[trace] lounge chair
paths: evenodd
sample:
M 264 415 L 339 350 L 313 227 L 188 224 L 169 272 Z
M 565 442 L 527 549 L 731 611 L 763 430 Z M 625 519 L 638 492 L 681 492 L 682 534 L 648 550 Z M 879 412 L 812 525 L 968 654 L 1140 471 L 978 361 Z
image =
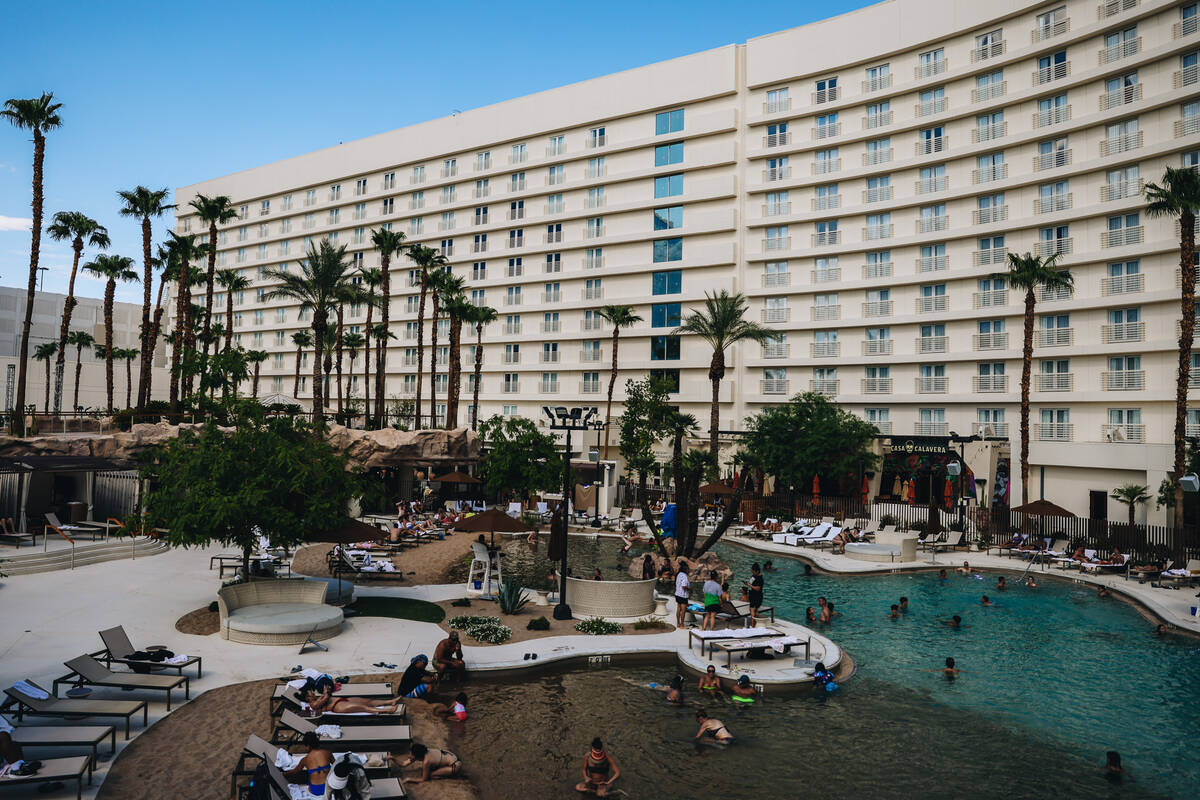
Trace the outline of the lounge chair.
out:
M 735 653 L 747 653 L 752 650 L 769 648 L 777 643 L 782 647 L 785 654 L 790 653 L 792 646 L 803 646 L 805 650 L 805 660 L 809 657 L 812 639 L 802 639 L 792 636 L 783 635 L 755 641 L 737 640 L 718 640 L 710 643 L 710 659 L 716 649 L 725 653 L 727 657 L 727 670 L 732 670 L 732 658 Z
M 61 522 L 54 512 L 48 512 L 44 516 L 51 527 L 68 538 L 86 535 L 90 536 L 93 541 L 98 537 L 107 537 L 107 528 L 86 523 L 72 523 L 68 524 Z
M 76 683 L 111 688 L 150 690 L 162 690 L 166 692 L 166 710 L 171 711 L 171 691 L 182 685 L 185 691 L 185 700 L 190 698 L 190 677 L 181 675 L 173 676 L 135 673 L 113 672 L 93 657 L 85 654 L 64 663 L 72 672 L 54 681 L 52 694 L 57 695 L 59 685 L 63 683 Z
M 380 722 L 397 722 L 405 720 L 406 706 L 400 703 L 394 713 L 349 712 L 351 713 L 325 712 L 315 716 L 305 716 L 306 719 L 314 720 L 318 724 L 370 724 Z M 303 701 L 300 691 L 284 684 L 284 691 L 276 696 L 283 702 L 278 708 L 286 706 L 299 714 L 303 711 Z M 351 684 L 345 684 L 342 692 L 335 693 L 334 698 L 340 695 L 349 696 L 364 696 L 353 690 Z M 386 697 L 391 698 L 390 692 Z
M 115 754 L 115 728 L 110 726 L 76 725 L 65 726 L 47 725 L 24 725 L 15 727 L 11 735 L 14 742 L 24 748 L 45 747 L 61 750 L 65 748 L 80 747 L 91 748 L 91 769 L 94 769 L 98 759 L 98 745 L 106 739 L 110 740 L 110 755 Z
M 333 739 L 322 737 L 321 741 L 328 745 L 345 746 L 347 749 L 364 745 L 377 747 L 393 744 L 402 744 L 411 741 L 411 729 L 409 725 L 399 724 L 387 724 L 383 725 L 340 725 L 342 734 L 340 738 Z M 294 712 L 284 709 L 273 733 L 272 741 L 277 744 L 288 744 L 298 741 L 304 733 L 312 732 L 316 733 L 317 725 L 299 716 Z
M 346 552 L 345 549 L 341 549 L 339 558 L 333 562 L 331 571 L 334 577 L 340 577 L 344 574 L 367 580 L 379 578 L 404 580 L 403 572 L 399 569 L 389 572 L 381 569 L 377 570 L 368 569 L 361 565 L 356 564 Z
M 9 542 L 19 549 L 22 545 L 27 543 L 36 546 L 37 533 L 20 532 L 16 530 L 16 527 L 11 518 L 0 519 L 0 541 Z
M 333 692 L 334 696 L 360 696 L 370 698 L 389 698 L 395 695 L 391 683 L 348 683 L 342 685 Z M 296 691 L 286 683 L 281 683 L 274 688 L 269 704 L 271 717 L 278 716 L 284 704 L 285 694 Z
M 938 541 L 933 543 L 930 548 L 934 553 L 943 548 L 952 549 L 964 546 L 963 539 L 965 534 L 961 531 L 950 531 L 944 541 Z
M 1160 576 L 1160 584 L 1166 582 L 1179 583 L 1192 582 L 1200 579 L 1200 559 L 1189 559 L 1182 569 L 1178 568 L 1163 571 Z
M 198 656 L 189 656 L 186 661 L 176 664 L 130 659 L 129 656 L 138 651 L 133 646 L 122 625 L 98 632 L 106 649 L 90 654 L 110 667 L 113 662 L 132 666 L 139 665 L 149 665 L 155 669 L 174 670 L 181 676 L 183 668 L 193 665 L 197 666 L 197 680 L 202 676 L 202 659 Z
M 125 740 L 130 738 L 130 718 L 140 711 L 143 715 L 143 727 L 148 723 L 148 707 L 146 701 L 100 700 L 67 698 L 63 699 L 51 695 L 45 699 L 35 697 L 15 687 L 11 687 L 3 691 L 17 702 L 16 715 L 19 722 L 25 715 L 70 718 L 95 716 L 100 717 L 123 717 L 125 721 Z M 44 691 L 38 684 L 30 680 L 26 682 L 35 688 Z
M 231 777 L 231 797 L 239 796 L 237 783 L 239 777 L 253 776 L 255 769 L 250 762 L 257 758 L 273 766 L 281 748 L 266 741 L 257 735 L 250 734 Z M 380 765 L 376 767 L 363 766 L 367 772 L 390 772 L 387 751 L 377 752 L 357 753 L 370 761 L 377 755 Z M 372 797 L 376 797 L 375 788 L 377 783 L 388 784 L 387 778 L 372 778 Z M 389 797 L 401 797 L 404 795 L 385 795 Z M 283 786 L 286 788 L 286 778 Z M 283 777 L 280 769 L 280 777 Z M 291 794 L 285 794 L 286 798 Z
M 1117 564 L 1099 562 L 1093 563 L 1081 563 L 1080 567 L 1082 571 L 1087 571 L 1096 574 L 1107 571 L 1123 571 L 1128 567 L 1131 561 L 1131 554 L 1123 554 L 1121 563 Z
M 371 778 L 371 800 L 396 800 L 407 797 L 404 787 L 399 778 Z M 269 776 L 274 790 L 284 798 L 291 798 L 289 785 L 282 771 L 271 761 L 266 761 Z
M 918 538 L 917 543 L 919 549 L 931 549 L 941 536 L 942 532 L 941 531 L 925 533 L 924 535 Z
M 31 784 L 73 781 L 77 782 L 77 800 L 81 800 L 84 775 L 86 770 L 89 787 L 92 782 L 92 759 L 87 756 L 64 757 L 44 760 L 37 774 L 23 776 L 10 774 L 0 779 L 0 787 Z

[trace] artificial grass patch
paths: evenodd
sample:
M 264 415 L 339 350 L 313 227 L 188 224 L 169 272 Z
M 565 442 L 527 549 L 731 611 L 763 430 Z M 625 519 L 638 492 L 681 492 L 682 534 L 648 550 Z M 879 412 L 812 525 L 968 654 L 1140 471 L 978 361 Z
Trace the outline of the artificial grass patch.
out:
M 358 616 L 384 617 L 417 621 L 438 624 L 445 618 L 445 612 L 441 607 L 433 603 L 407 598 L 399 598 L 379 596 L 364 596 L 357 599 L 346 607 Z

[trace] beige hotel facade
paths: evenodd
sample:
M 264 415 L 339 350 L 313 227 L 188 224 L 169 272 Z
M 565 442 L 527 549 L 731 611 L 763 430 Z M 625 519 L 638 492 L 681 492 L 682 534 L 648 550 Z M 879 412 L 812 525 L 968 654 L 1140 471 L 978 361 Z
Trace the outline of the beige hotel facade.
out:
M 1081 514 L 1106 512 L 1104 494 L 1123 482 L 1157 486 L 1170 466 L 1178 308 L 1177 225 L 1145 216 L 1141 188 L 1169 166 L 1196 165 L 1200 152 L 1197 3 L 1130 0 L 1049 3 L 894 0 L 803 27 L 453 115 L 178 189 L 177 232 L 207 232 L 186 207 L 195 193 L 230 195 L 242 213 L 219 236 L 219 268 L 242 270 L 253 286 L 235 300 L 234 329 L 243 346 L 268 350 L 261 391 L 291 394 L 296 355 L 289 336 L 309 323 L 294 304 L 264 301 L 263 267 L 296 263 L 311 242 L 330 236 L 364 266 L 379 266 L 369 231 L 385 225 L 446 254 L 473 300 L 495 307 L 500 319 L 485 330 L 480 414 L 509 413 L 538 418 L 541 404 L 601 404 L 608 378 L 611 332 L 595 314 L 604 303 L 631 304 L 645 321 L 622 333 L 618 401 L 624 380 L 656 370 L 677 381 L 680 405 L 707 421 L 709 348 L 693 337 L 670 336 L 681 317 L 718 289 L 746 294 L 753 318 L 779 333 L 772 344 L 733 347 L 721 393 L 721 428 L 738 430 L 744 417 L 800 391 L 819 390 L 896 437 L 980 434 L 1017 444 L 1023 295 L 991 277 L 1010 253 L 1058 254 L 1075 279 L 1074 291 L 1038 297 L 1033 371 L 1030 498 L 1047 497 Z M 416 293 L 404 258 L 393 264 L 388 396 L 411 396 L 415 387 Z M 976 475 L 990 475 L 1009 444 L 971 444 L 967 457 Z M 350 328 L 365 324 L 365 309 L 349 308 Z M 1200 434 L 1200 404 L 1188 426 Z M 1138 518 L 1164 519 L 1151 505 Z M 306 378 L 299 399 L 312 398 Z

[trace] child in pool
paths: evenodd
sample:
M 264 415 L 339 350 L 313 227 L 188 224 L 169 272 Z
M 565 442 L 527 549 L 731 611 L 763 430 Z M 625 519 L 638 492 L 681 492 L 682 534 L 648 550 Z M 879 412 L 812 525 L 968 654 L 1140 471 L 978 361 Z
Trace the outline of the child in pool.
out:
M 466 709 L 467 697 L 465 693 L 460 692 L 455 696 L 454 701 L 451 705 L 440 703 L 431 704 L 430 708 L 436 716 L 443 716 L 447 718 L 453 718 L 464 722 L 467 718 L 467 713 Z

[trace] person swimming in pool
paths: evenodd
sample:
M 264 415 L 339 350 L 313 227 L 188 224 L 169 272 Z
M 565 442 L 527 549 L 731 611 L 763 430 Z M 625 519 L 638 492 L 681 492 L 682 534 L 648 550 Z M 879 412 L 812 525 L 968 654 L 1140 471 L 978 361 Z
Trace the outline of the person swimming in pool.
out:
M 905 596 L 899 597 L 899 602 L 898 606 L 899 610 L 902 614 L 908 613 L 909 609 L 909 599 Z
M 1007 585 L 1005 576 L 999 576 L 996 588 L 997 591 L 1004 591 L 1007 589 Z
M 968 561 L 964 561 L 962 566 L 956 569 L 956 573 L 966 575 L 972 575 L 975 571 L 970 566 Z
M 892 604 L 890 608 L 890 612 L 887 619 L 897 619 L 901 617 L 898 604 Z
M 814 667 L 812 673 L 814 687 L 821 689 L 827 692 L 832 692 L 836 690 L 838 686 L 834 679 L 834 673 L 827 668 L 823 662 L 817 662 Z
M 962 624 L 962 619 L 958 614 L 947 620 L 941 620 L 940 622 L 945 625 L 952 628 L 964 628 L 968 626 Z
M 669 684 L 663 684 L 656 682 L 643 683 L 624 677 L 618 679 L 633 686 L 646 688 L 657 691 L 666 691 L 666 702 L 673 705 L 681 705 L 685 702 L 682 691 L 683 683 L 683 677 L 677 674 L 671 680 Z
M 731 691 L 731 699 L 735 702 L 746 704 L 753 704 L 757 698 L 757 691 L 751 683 L 748 675 L 742 674 L 738 679 Z
M 698 684 L 698 689 L 702 696 L 708 696 L 718 698 L 722 698 L 721 684 L 713 665 L 709 664 L 705 674 L 700 677 Z
M 947 572 L 944 568 L 939 570 L 939 577 L 938 575 L 939 581 L 944 582 L 948 580 Z
M 1106 598 L 1111 597 L 1112 593 L 1107 586 L 1101 586 L 1098 591 L 1097 596 L 1099 598 Z
M 732 742 L 734 738 L 723 722 L 708 716 L 706 709 L 700 708 L 696 714 L 696 719 L 700 726 L 694 739 L 700 739 L 707 736 L 722 744 L 727 744 Z
M 1106 752 L 1106 762 L 1102 769 L 1102 773 L 1107 780 L 1114 783 L 1119 783 L 1126 779 L 1131 779 L 1128 769 L 1123 767 L 1119 751 L 1111 750 Z
M 806 607 L 806 621 L 811 622 L 817 622 L 818 618 L 816 613 L 813 607 Z
M 936 669 L 928 671 L 943 674 L 946 678 L 951 679 L 957 678 L 963 671 L 957 668 L 954 657 L 947 657 L 943 668 Z
M 989 598 L 986 594 L 981 596 L 981 602 L 980 600 L 982 606 L 993 606 L 994 604 Z
M 773 560 L 766 560 L 763 564 L 763 571 L 768 572 L 773 572 L 778 570 L 773 566 Z
M 1031 575 L 1026 578 L 1025 584 L 1026 588 L 1035 589 L 1039 586 L 1034 577 Z

